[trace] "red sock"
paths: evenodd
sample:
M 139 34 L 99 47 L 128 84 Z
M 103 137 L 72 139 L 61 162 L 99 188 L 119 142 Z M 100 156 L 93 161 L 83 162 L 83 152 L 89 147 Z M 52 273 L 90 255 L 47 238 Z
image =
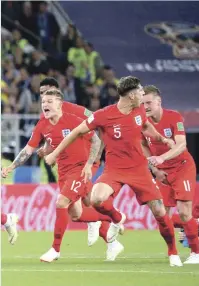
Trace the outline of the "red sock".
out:
M 175 228 L 183 228 L 184 227 L 184 223 L 181 219 L 179 215 L 180 214 L 173 214 L 172 217 L 173 224 Z
M 117 223 L 121 221 L 122 217 L 121 213 L 114 208 L 113 203 L 113 199 L 114 198 L 110 197 L 109 198 L 98 206 L 94 206 L 97 211 L 103 214 L 107 215 L 111 218 L 114 223 Z
M 67 226 L 68 220 L 68 209 L 64 208 L 56 208 L 56 218 L 54 230 L 54 239 L 52 247 L 58 252 L 60 252 L 60 248 L 62 240 L 63 237 Z
M 156 220 L 159 226 L 159 230 L 162 236 L 167 244 L 168 248 L 168 255 L 176 255 L 177 253 L 176 245 L 175 240 L 174 227 L 172 221 L 167 214 L 165 216 L 161 217 L 156 217 Z
M 188 222 L 184 223 L 184 231 L 188 240 L 188 242 L 192 252 L 197 253 L 199 253 L 199 248 L 198 231 L 198 225 L 195 219 L 193 218 L 191 218 Z
M 101 238 L 102 237 L 103 238 L 106 243 L 107 241 L 107 234 L 110 224 L 109 222 L 105 221 L 103 221 L 99 230 L 99 234 Z
M 1 225 L 4 225 L 7 221 L 7 215 L 2 213 L 1 214 Z
M 102 214 L 97 211 L 92 207 L 83 207 L 83 211 L 81 217 L 76 221 L 81 222 L 90 222 L 103 221 L 107 221 L 111 222 L 111 220 L 109 216 L 105 215 Z

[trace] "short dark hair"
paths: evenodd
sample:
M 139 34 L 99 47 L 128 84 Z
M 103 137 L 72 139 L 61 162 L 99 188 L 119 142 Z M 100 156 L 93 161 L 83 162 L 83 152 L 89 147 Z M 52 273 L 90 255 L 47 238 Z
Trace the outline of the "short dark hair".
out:
M 67 68 L 71 66 L 71 67 L 75 67 L 75 66 L 72 62 L 68 62 L 68 64 Z
M 127 95 L 128 92 L 132 90 L 137 89 L 140 83 L 140 80 L 137 78 L 132 76 L 128 76 L 126 77 L 122 77 L 119 81 L 117 85 L 117 90 L 119 95 L 123 97 Z
M 113 70 L 113 68 L 109 65 L 104 65 L 103 68 L 105 70 Z
M 56 79 L 52 77 L 47 77 L 40 82 L 40 87 L 44 86 L 48 86 L 48 85 L 53 87 L 53 86 L 57 88 L 59 88 L 59 85 Z
M 145 95 L 150 94 L 148 93 L 152 93 L 156 95 L 160 96 L 161 94 L 160 90 L 155 86 L 153 85 L 149 85 L 144 87 L 144 91 Z
M 62 92 L 58 89 L 49 89 L 43 93 L 45 94 L 43 95 L 53 95 L 61 99 L 62 101 L 64 98 L 64 96 Z

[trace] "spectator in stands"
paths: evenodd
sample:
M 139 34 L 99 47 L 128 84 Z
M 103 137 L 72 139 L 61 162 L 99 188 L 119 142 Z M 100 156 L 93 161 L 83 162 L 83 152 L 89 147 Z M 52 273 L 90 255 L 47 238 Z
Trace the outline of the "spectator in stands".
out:
M 75 68 L 75 76 L 83 81 L 85 81 L 90 78 L 90 76 L 88 68 L 88 61 L 86 53 L 84 49 L 83 40 L 79 35 L 76 40 L 76 46 L 69 49 L 68 54 L 68 62 L 74 63 L 73 64 Z
M 1 34 L 1 59 L 2 61 L 8 57 L 10 55 L 12 55 L 11 48 L 10 49 L 10 44 L 12 37 L 10 33 L 7 33 L 5 32 Z
M 77 77 L 75 76 L 76 72 L 75 73 L 75 68 L 74 64 L 70 63 L 69 64 L 66 70 L 66 78 L 67 90 L 65 94 L 66 98 L 74 98 L 76 99 L 76 103 L 80 105 L 84 105 L 85 103 L 86 98 L 85 97 L 85 93 L 81 80 Z
M 42 52 L 38 50 L 35 50 L 32 54 L 32 59 L 29 68 L 29 72 L 32 74 L 47 74 L 50 68 L 48 61 L 47 62 L 46 58 Z
M 27 114 L 30 113 L 38 114 L 40 111 L 40 95 L 39 91 L 40 81 L 40 76 L 38 75 L 34 75 L 32 78 L 29 86 L 25 87 L 24 88 L 20 86 L 16 102 L 16 109 L 17 113 Z
M 89 110 L 90 110 L 94 112 L 98 110 L 99 108 L 100 110 L 100 101 L 98 97 L 92 97 L 90 101 L 89 108 L 88 106 Z
M 92 110 L 96 108 L 95 107 L 99 105 L 100 107 L 100 103 L 99 98 L 100 92 L 98 87 L 92 83 L 86 83 L 85 86 L 86 99 L 85 104 L 86 107 Z
M 117 88 L 115 84 L 107 84 L 106 87 L 106 96 L 103 96 L 105 95 L 101 93 L 100 102 L 100 108 L 102 108 L 109 105 L 114 104 L 118 101 L 119 97 L 117 92 Z
M 84 47 L 85 50 L 87 55 L 88 62 L 88 66 L 90 74 L 90 82 L 94 83 L 96 80 L 96 79 L 100 77 L 102 68 L 102 61 L 100 56 L 98 52 L 94 50 L 94 48 L 92 44 L 88 42 L 85 42 Z
M 19 88 L 18 91 L 18 95 L 16 101 L 16 113 L 25 114 L 30 113 L 31 111 L 32 104 L 31 93 L 29 89 L 28 88 L 22 89 Z
M 68 82 L 65 76 L 64 75 L 60 75 L 58 78 L 58 80 L 59 86 L 64 96 L 64 101 L 67 101 L 72 103 L 76 103 L 76 97 L 75 90 L 73 88 L 73 84 L 70 88 L 70 82 L 71 82 L 73 81 Z M 69 85 L 67 84 L 69 83 Z
M 114 93 L 113 89 L 116 89 L 116 85 L 118 81 L 118 80 L 115 76 L 114 71 L 111 66 L 105 65 L 103 68 L 102 74 L 102 78 L 98 79 L 96 83 L 100 88 L 101 89 L 100 93 L 100 97 L 101 107 L 104 106 L 102 107 L 106 106 L 106 103 L 114 101 L 114 97 L 110 96 L 109 89 L 110 85 L 112 89 L 111 94 Z
M 53 14 L 48 11 L 48 3 L 44 1 L 41 1 L 39 5 L 39 12 L 37 16 L 37 23 L 38 33 L 42 41 L 42 46 L 43 50 L 49 53 L 54 53 L 55 49 L 55 45 L 56 43 L 57 37 L 59 34 L 59 27 L 57 22 Z
M 11 50 L 13 55 L 15 55 L 17 47 L 18 48 L 20 48 L 23 52 L 25 48 L 28 43 L 28 41 L 26 39 L 22 38 L 21 32 L 17 29 L 15 29 L 12 31 L 12 35 L 13 39 L 10 44 L 11 44 Z
M 102 77 L 100 78 L 96 81 L 96 84 L 101 87 L 102 86 L 107 84 L 107 83 L 111 84 L 115 84 L 115 85 L 117 84 L 119 80 L 115 77 L 115 75 L 114 71 L 112 67 L 108 65 L 104 65 L 102 71 Z
M 3 69 L 3 79 L 8 85 L 12 83 L 14 79 L 18 76 L 19 72 L 18 71 L 15 67 L 13 60 L 10 58 L 8 58 L 4 60 L 2 65 Z
M 7 83 L 3 80 L 1 80 L 1 105 L 2 103 L 3 107 L 5 107 L 5 105 L 9 103 L 8 92 L 9 94 L 9 89 Z
M 26 67 L 24 66 L 22 66 L 19 71 L 19 73 L 18 77 L 14 80 L 15 84 L 19 87 L 17 88 L 24 89 L 25 89 L 29 87 L 30 83 L 30 76 L 28 71 Z
M 17 88 L 15 84 L 12 83 L 9 87 L 9 92 L 8 90 L 9 98 L 9 104 L 13 112 L 13 113 L 17 113 L 18 112 L 17 105 L 18 97 L 19 93 L 19 89 Z
M 39 113 L 41 112 L 40 107 L 40 81 L 41 79 L 39 75 L 34 75 L 31 80 L 30 86 L 31 98 L 32 103 L 31 106 L 30 112 L 33 113 Z
M 8 19 L 12 19 L 13 21 L 17 20 L 20 14 L 21 7 L 22 1 L 1 1 L 1 6 L 2 18 L 1 16 L 2 23 L 1 21 L 2 26 L 9 30 L 12 30 L 14 27 L 13 23 L 10 21 L 6 21 L 3 16 L 5 15 Z
M 65 51 L 63 52 L 68 53 L 68 50 L 73 47 L 75 47 L 77 34 L 77 31 L 75 26 L 71 24 L 68 24 L 67 31 L 66 35 L 62 37 L 61 43 L 62 51 Z
M 23 2 L 22 6 L 22 10 L 18 19 L 16 22 L 17 26 L 20 27 L 20 25 L 25 28 L 29 30 L 31 32 L 36 35 L 37 33 L 37 26 L 36 17 L 33 13 L 32 8 L 32 3 L 29 1 L 25 1 L 27 2 Z M 37 42 L 34 37 L 32 37 L 29 33 L 25 32 L 22 29 L 22 34 L 31 44 L 36 45 L 38 44 L 38 40 Z

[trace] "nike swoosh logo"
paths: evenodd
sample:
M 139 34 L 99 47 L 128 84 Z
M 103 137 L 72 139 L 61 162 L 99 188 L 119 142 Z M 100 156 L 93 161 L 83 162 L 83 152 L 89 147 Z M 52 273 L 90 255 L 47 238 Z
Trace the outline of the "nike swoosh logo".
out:
M 51 134 L 49 132 L 48 134 L 44 134 L 44 137 L 46 137 Z

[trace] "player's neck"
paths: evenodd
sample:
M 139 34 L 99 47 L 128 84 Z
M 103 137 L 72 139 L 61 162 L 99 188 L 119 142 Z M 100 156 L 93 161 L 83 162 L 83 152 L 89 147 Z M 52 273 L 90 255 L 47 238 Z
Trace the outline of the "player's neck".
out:
M 159 123 L 162 117 L 163 113 L 163 109 L 161 107 L 160 110 L 153 116 L 151 116 L 151 120 L 152 119 L 154 123 Z
M 49 119 L 49 120 L 52 125 L 56 125 L 61 117 L 62 117 L 63 114 L 61 110 L 60 111 L 60 112 L 56 114 L 56 115 Z
M 120 98 L 117 104 L 117 107 L 119 111 L 123 114 L 127 114 L 131 113 L 132 109 L 136 108 L 138 106 L 134 106 L 132 103 L 132 101 L 128 100 L 125 98 Z

